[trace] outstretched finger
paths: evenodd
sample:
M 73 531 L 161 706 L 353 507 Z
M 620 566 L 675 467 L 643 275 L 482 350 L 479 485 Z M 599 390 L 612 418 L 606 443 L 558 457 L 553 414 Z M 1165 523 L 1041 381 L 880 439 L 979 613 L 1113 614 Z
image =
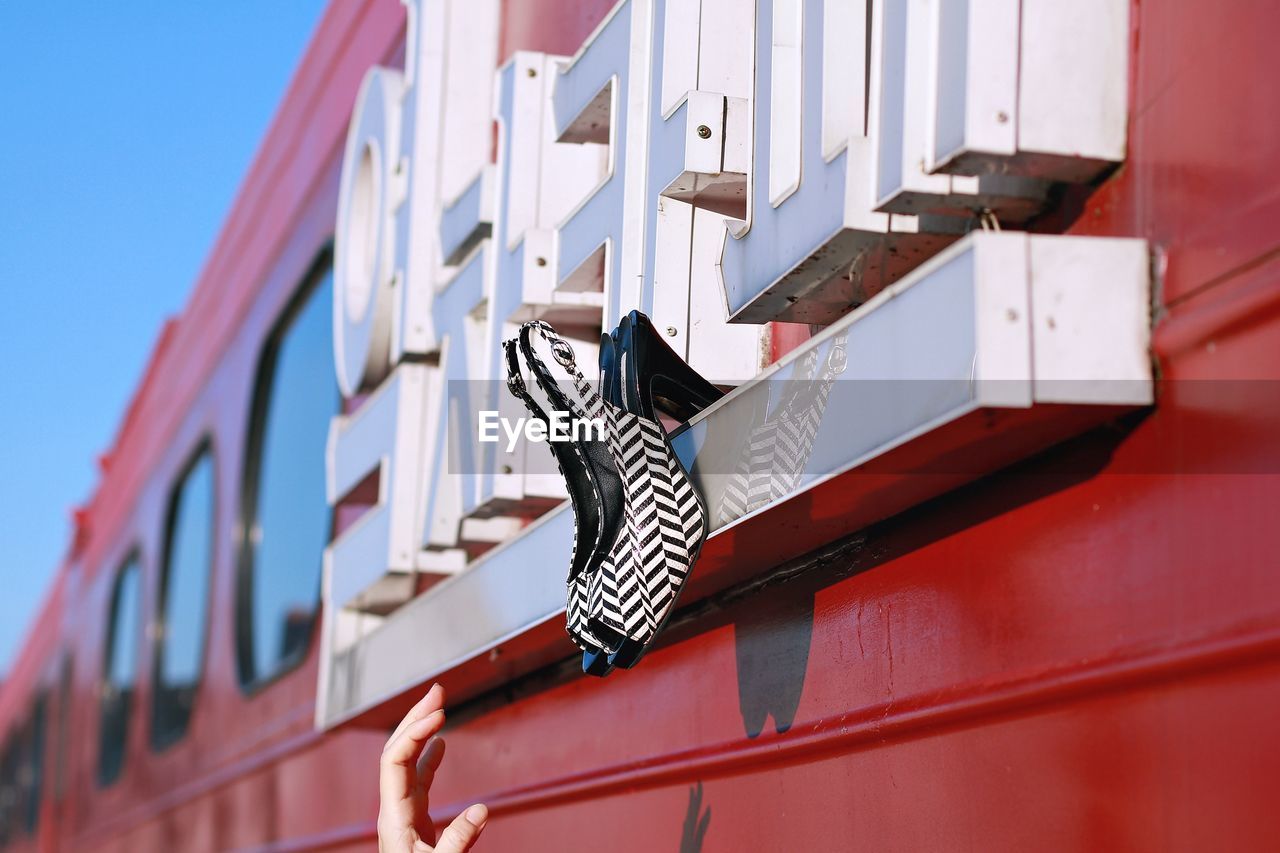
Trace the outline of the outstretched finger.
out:
M 450 823 L 441 834 L 440 839 L 435 848 L 435 853 L 464 853 L 470 849 L 478 838 L 488 819 L 488 810 L 484 805 L 478 804 L 470 807 Z
M 380 763 L 380 793 L 383 804 L 396 802 L 409 796 L 415 781 L 418 760 L 428 740 L 443 727 L 445 719 L 444 710 L 436 710 L 421 719 L 412 722 L 390 741 L 384 749 Z
M 410 724 L 425 717 L 429 714 L 444 707 L 445 695 L 443 687 L 438 683 L 433 685 L 423 697 L 408 711 L 388 738 L 388 744 L 393 740 Z

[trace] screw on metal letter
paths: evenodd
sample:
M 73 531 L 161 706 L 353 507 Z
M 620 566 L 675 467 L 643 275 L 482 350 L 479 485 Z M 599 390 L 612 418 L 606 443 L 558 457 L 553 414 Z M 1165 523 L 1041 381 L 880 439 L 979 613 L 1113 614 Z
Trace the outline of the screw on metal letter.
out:
M 699 125 L 696 132 L 700 138 L 707 139 L 711 137 L 712 133 L 711 129 L 706 125 Z

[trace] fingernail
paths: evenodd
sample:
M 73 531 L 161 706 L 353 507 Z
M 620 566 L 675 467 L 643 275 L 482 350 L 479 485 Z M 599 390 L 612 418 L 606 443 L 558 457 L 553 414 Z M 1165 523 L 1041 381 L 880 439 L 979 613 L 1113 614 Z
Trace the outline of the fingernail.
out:
M 437 717 L 443 717 L 444 714 L 442 710 L 436 710 L 413 722 L 412 725 L 415 731 L 423 731 L 428 729 L 435 725 Z
M 477 828 L 482 828 L 487 820 L 488 815 L 488 811 L 487 807 L 481 804 L 477 804 L 468 808 L 464 814 L 466 821 Z

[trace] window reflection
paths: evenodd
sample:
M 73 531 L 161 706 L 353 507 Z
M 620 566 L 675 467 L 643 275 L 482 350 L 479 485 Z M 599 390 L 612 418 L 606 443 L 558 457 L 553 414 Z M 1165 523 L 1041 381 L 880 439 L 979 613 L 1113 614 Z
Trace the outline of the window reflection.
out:
M 24 819 L 24 829 L 29 834 L 35 832 L 38 826 L 43 790 L 44 775 L 46 696 L 42 692 L 35 701 L 27 727 L 26 764 L 23 781 L 26 789 L 23 793 Z
M 17 836 L 17 822 L 19 803 L 19 742 L 16 735 L 11 734 L 5 743 L 3 750 L 0 754 L 0 845 L 4 845 Z
M 153 696 L 151 736 L 153 746 L 161 748 L 175 742 L 185 733 L 190 717 L 201 669 L 208 610 L 209 580 L 212 563 L 214 508 L 214 476 L 212 454 L 205 449 L 188 469 L 174 493 L 168 516 L 166 549 L 160 588 L 161 603 Z
M 135 689 L 139 634 L 138 618 L 140 585 L 138 560 L 135 555 L 118 572 L 110 601 L 108 632 L 106 643 L 106 661 L 101 700 L 101 737 L 99 755 L 98 780 L 101 785 L 109 784 L 118 778 L 122 769 L 126 747 L 129 714 Z
M 247 685 L 264 681 L 298 662 L 306 651 L 319 606 L 322 554 L 331 532 L 331 515 L 325 495 L 325 451 L 330 418 L 339 410 L 340 398 L 332 366 L 331 274 L 327 269 L 267 346 L 260 369 L 252 416 L 246 513 L 248 534 L 242 566 L 239 641 L 240 676 Z

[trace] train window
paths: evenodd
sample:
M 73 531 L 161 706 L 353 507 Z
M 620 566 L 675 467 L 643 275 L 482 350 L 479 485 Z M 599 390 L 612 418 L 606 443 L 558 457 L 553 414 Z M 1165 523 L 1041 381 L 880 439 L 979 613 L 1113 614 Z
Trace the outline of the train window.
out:
M 56 801 L 61 801 L 66 792 L 68 771 L 67 764 L 68 759 L 74 663 L 72 655 L 68 652 L 63 655 L 60 667 L 55 742 L 53 789 Z
M 23 790 L 23 825 L 26 833 L 34 833 L 38 824 L 44 780 L 46 717 L 46 696 L 42 694 L 37 697 L 33 706 L 26 733 L 25 758 L 21 779 Z
M 16 836 L 16 819 L 18 807 L 18 766 L 17 739 L 11 734 L 0 750 L 0 846 L 5 845 Z
M 126 753 L 128 724 L 136 682 L 137 656 L 139 644 L 139 616 L 140 574 L 138 557 L 134 556 L 126 561 L 117 574 L 111 597 L 105 652 L 105 666 L 101 691 L 98 781 L 101 786 L 109 785 L 119 777 Z
M 341 400 L 332 368 L 332 275 L 327 259 L 289 308 L 267 342 L 260 360 L 251 410 L 241 523 L 242 541 L 238 575 L 237 654 L 241 684 L 252 690 L 300 663 L 306 653 L 320 606 L 322 554 L 331 534 L 331 515 L 325 494 L 325 457 L 329 418 L 339 410 Z
M 171 496 L 166 522 L 164 554 L 159 582 L 158 613 L 153 666 L 150 739 L 153 749 L 162 749 L 181 739 L 187 729 L 201 672 L 208 615 L 209 586 L 212 562 L 214 511 L 214 477 L 212 452 L 206 444 L 185 468 Z

